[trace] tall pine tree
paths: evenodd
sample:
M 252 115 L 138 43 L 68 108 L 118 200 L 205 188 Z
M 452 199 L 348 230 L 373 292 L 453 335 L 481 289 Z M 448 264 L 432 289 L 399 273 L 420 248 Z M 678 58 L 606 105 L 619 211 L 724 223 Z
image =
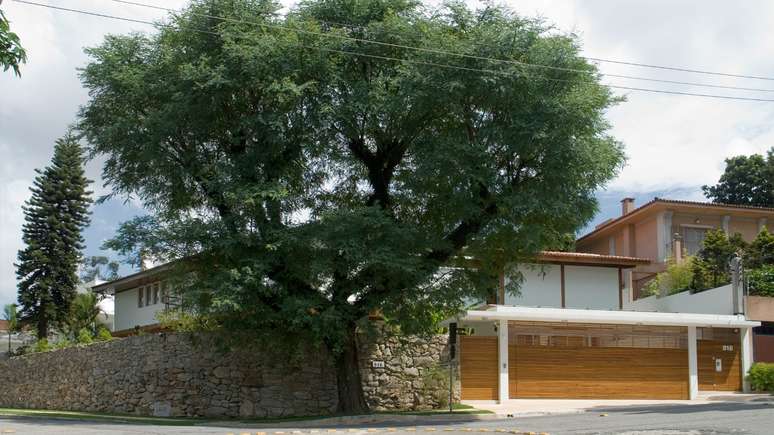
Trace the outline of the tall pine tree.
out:
M 75 295 L 78 281 L 77 270 L 84 245 L 81 231 L 89 222 L 88 208 L 91 203 L 91 192 L 87 190 L 90 181 L 85 177 L 83 151 L 75 138 L 69 133 L 56 142 L 52 164 L 43 170 L 35 170 L 38 174 L 31 188 L 32 196 L 24 205 L 25 222 L 23 229 L 23 240 L 26 247 L 18 253 L 17 273 L 19 294 L 18 299 L 22 318 L 36 323 L 38 338 L 45 338 L 52 326 L 63 320 Z

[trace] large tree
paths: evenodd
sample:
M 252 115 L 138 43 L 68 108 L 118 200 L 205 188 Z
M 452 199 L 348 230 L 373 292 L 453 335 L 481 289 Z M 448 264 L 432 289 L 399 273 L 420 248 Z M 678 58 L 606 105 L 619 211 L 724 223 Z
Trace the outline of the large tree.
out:
M 46 338 L 50 327 L 66 318 L 79 281 L 77 273 L 83 247 L 82 229 L 90 222 L 88 208 L 91 202 L 87 179 L 84 174 L 84 158 L 82 149 L 75 137 L 69 133 L 56 142 L 51 165 L 39 171 L 31 189 L 32 195 L 24 207 L 25 223 L 23 227 L 23 241 L 26 245 L 18 254 L 17 272 L 18 284 L 18 299 L 21 316 L 37 325 L 37 334 L 40 339 Z
M 772 147 L 765 156 L 758 154 L 747 156 L 742 155 L 729 158 L 725 160 L 726 166 L 724 172 L 715 186 L 702 186 L 705 196 L 714 202 L 721 203 L 767 207 L 774 207 L 774 147 Z
M 403 0 L 309 0 L 281 16 L 277 4 L 267 1 L 197 0 L 153 35 L 108 36 L 102 45 L 87 50 L 92 59 L 81 75 L 91 97 L 80 113 L 80 125 L 95 154 L 105 157 L 103 176 L 116 195 L 137 196 L 152 214 L 126 224 L 111 247 L 136 256 L 139 249 L 161 258 L 190 258 L 178 264 L 179 284 L 199 314 L 215 320 L 230 337 L 322 345 L 332 354 L 337 368 L 340 412 L 366 410 L 357 362 L 356 330 L 374 310 L 406 332 L 428 332 L 438 320 L 459 311 L 466 296 L 484 296 L 493 290 L 501 265 L 558 244 L 590 219 L 597 208 L 593 192 L 613 177 L 624 161 L 621 145 L 609 135 L 604 112 L 619 100 L 600 82 L 596 68 L 579 55 L 579 42 L 571 35 L 562 35 L 540 21 L 518 17 L 505 8 L 490 6 L 473 12 L 460 3 L 448 4 L 435 13 L 425 13 L 418 2 Z M 526 67 L 524 63 L 546 65 L 556 69 Z M 467 267 L 449 267 L 468 259 Z

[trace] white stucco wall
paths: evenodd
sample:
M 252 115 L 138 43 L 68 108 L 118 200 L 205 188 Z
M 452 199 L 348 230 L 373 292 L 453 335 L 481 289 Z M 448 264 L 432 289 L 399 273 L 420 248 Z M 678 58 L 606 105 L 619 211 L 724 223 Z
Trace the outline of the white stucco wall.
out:
M 520 288 L 520 295 L 505 294 L 505 304 L 510 305 L 534 307 L 552 307 L 561 308 L 561 281 L 560 266 L 547 264 L 545 265 L 519 265 L 517 269 L 523 276 L 523 281 Z M 510 280 L 507 276 L 505 280 Z
M 565 266 L 565 296 L 566 308 L 615 310 L 619 309 L 619 286 L 618 269 L 610 267 Z
M 118 292 L 115 296 L 115 319 L 114 317 L 115 330 L 119 331 L 133 328 L 136 326 L 143 326 L 157 323 L 156 314 L 164 309 L 165 305 L 160 301 L 158 303 L 147 306 L 138 307 L 138 299 L 137 288 Z
M 652 296 L 634 301 L 625 305 L 625 309 L 635 311 L 648 311 L 671 312 L 693 313 L 706 314 L 733 314 L 733 292 L 731 284 L 720 287 L 693 294 L 688 291 L 661 298 Z
M 566 266 L 565 268 L 565 302 L 566 308 L 588 309 L 618 309 L 619 305 L 618 283 L 618 268 L 586 266 Z M 553 265 L 531 266 L 526 265 L 517 267 L 524 277 L 520 290 L 520 295 L 516 296 L 506 294 L 506 305 L 561 308 L 561 273 L 559 265 Z

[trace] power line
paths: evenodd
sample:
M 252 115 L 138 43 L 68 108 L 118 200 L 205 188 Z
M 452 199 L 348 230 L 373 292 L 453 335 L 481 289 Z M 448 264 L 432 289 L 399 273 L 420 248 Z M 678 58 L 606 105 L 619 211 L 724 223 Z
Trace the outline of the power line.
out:
M 536 64 L 509 59 L 501 59 L 428 48 L 411 46 L 329 33 L 319 32 L 279 25 L 219 16 L 204 13 L 190 12 L 192 15 L 229 22 L 252 25 L 314 35 L 322 37 L 340 39 L 389 47 L 420 51 L 435 54 L 439 54 L 492 62 L 512 64 L 528 68 L 552 70 L 567 72 L 575 72 L 592 75 L 596 74 L 612 78 L 616 78 L 682 85 L 711 88 L 760 92 L 774 92 L 774 89 L 767 89 L 720 85 L 670 80 L 589 71 L 582 69 Z M 174 13 L 180 13 L 180 11 L 170 8 L 129 0 L 106 0 L 111 2 L 142 7 Z
M 729 77 L 761 80 L 774 81 L 774 77 L 769 77 L 748 75 L 710 71 L 678 67 L 656 65 L 639 63 L 626 61 L 614 60 L 590 57 L 584 57 L 587 59 L 593 61 L 607 63 L 617 64 L 647 68 L 684 72 L 708 75 L 712 75 Z
M 303 48 L 362 57 L 401 62 L 473 72 L 478 72 L 502 75 L 513 75 L 513 73 L 488 69 L 474 68 L 409 59 L 405 59 L 364 53 L 295 44 L 293 45 Z M 57 6 L 25 0 L 11 0 L 19 3 L 87 15 L 160 27 L 173 28 L 171 25 L 95 12 Z M 704 97 L 710 98 L 745 101 L 774 102 L 774 99 L 729 96 L 712 94 L 705 94 L 623 86 L 611 84 L 602 84 L 610 88 L 665 94 Z M 570 80 L 560 79 L 534 75 L 527 76 L 523 77 L 541 79 L 560 82 L 573 82 Z M 193 31 L 217 36 L 219 33 L 200 29 L 188 29 Z

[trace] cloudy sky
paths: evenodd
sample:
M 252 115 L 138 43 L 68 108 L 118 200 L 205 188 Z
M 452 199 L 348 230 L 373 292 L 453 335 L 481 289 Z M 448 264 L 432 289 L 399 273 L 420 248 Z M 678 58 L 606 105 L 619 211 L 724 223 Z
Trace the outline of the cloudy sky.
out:
M 1 5 L 30 56 L 21 79 L 8 73 L 0 74 L 0 304 L 15 300 L 16 284 L 13 263 L 21 245 L 22 205 L 27 198 L 35 169 L 48 164 L 55 139 L 62 135 L 87 97 L 77 77 L 77 68 L 87 62 L 81 48 L 98 44 L 105 34 L 135 31 L 153 31 L 151 27 L 47 9 L 7 0 Z M 562 31 L 578 33 L 584 44 L 584 54 L 591 57 L 749 75 L 774 77 L 774 32 L 770 32 L 774 3 L 765 0 L 730 4 L 726 1 L 588 1 L 507 0 L 507 4 L 525 16 L 542 16 Z M 724 158 L 731 155 L 761 153 L 774 144 L 774 103 L 725 100 L 657 94 L 628 91 L 628 101 L 608 112 L 615 136 L 625 144 L 629 161 L 627 166 L 599 197 L 601 209 L 597 222 L 618 213 L 620 197 L 633 196 L 641 203 L 655 196 L 702 200 L 700 185 L 714 183 L 722 171 Z M 774 81 L 741 79 L 665 71 L 602 63 L 600 67 L 604 73 L 774 90 Z M 118 223 L 143 211 L 132 204 L 116 201 L 94 207 L 91 226 L 86 230 L 87 254 L 98 254 L 100 242 L 113 234 Z M 32 0 L 43 3 L 146 20 L 161 18 L 163 12 L 100 0 Z M 610 84 L 680 91 L 774 99 L 774 92 L 746 92 L 661 84 L 610 78 Z M 100 181 L 98 162 L 91 162 L 87 168 L 97 194 L 106 192 Z M 150 4 L 173 8 L 184 6 L 186 0 L 143 0 Z

